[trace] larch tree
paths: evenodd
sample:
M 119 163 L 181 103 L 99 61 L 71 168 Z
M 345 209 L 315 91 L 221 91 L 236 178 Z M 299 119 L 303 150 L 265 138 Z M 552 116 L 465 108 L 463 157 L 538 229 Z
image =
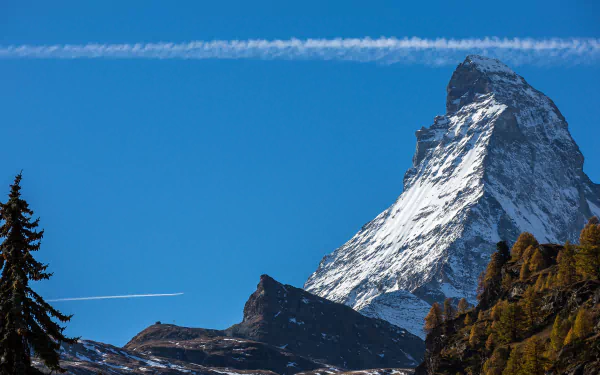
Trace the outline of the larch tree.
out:
M 573 326 L 573 332 L 574 338 L 578 340 L 582 340 L 590 334 L 593 330 L 593 322 L 589 312 L 584 308 L 580 308 L 575 319 Z
M 515 303 L 509 303 L 502 311 L 499 322 L 497 335 L 499 342 L 508 343 L 516 341 L 522 332 L 524 326 L 523 315 L 523 311 L 519 304 Z
M 552 330 L 550 336 L 550 342 L 551 348 L 554 353 L 558 353 L 562 349 L 565 339 L 570 327 L 568 320 L 564 320 L 558 315 L 557 315 L 554 322 Z
M 541 301 L 533 286 L 529 286 L 523 294 L 523 297 L 521 301 L 525 315 L 527 319 L 527 323 L 529 326 L 533 326 L 538 323 L 540 316 L 540 305 Z
M 483 342 L 485 331 L 485 327 L 481 324 L 474 324 L 471 329 L 469 336 L 469 343 L 473 348 L 481 346 Z
M 545 367 L 548 362 L 545 356 L 545 345 L 538 337 L 534 336 L 525 342 L 523 350 L 522 366 L 522 370 L 525 374 L 532 375 L 545 375 Z
M 529 261 L 529 267 L 530 271 L 535 272 L 539 271 L 545 268 L 546 266 L 545 260 L 539 248 L 537 248 L 534 252 L 530 260 Z
M 532 234 L 528 232 L 522 232 L 519 236 L 517 240 L 513 246 L 511 251 L 511 255 L 513 260 L 517 260 L 521 258 L 525 251 L 529 246 L 537 247 L 539 244 L 538 242 Z
M 441 307 L 436 301 L 431 307 L 429 312 L 425 318 L 425 323 L 424 327 L 425 331 L 430 332 L 435 328 L 442 324 L 443 320 L 443 313 Z
M 597 217 L 592 217 L 588 222 L 580 234 L 580 247 L 577 256 L 577 268 L 583 276 L 595 279 L 600 279 L 600 224 Z
M 561 285 L 566 285 L 570 284 L 576 280 L 576 267 L 575 252 L 573 246 L 567 241 L 563 249 L 559 253 L 557 257 L 558 267 L 558 280 Z
M 529 261 L 527 260 L 525 260 L 521 267 L 520 272 L 519 279 L 522 281 L 526 281 L 529 277 L 531 274 Z
M 444 301 L 444 307 L 443 316 L 445 321 L 449 321 L 455 318 L 456 314 L 456 312 L 452 303 L 452 299 L 447 297 Z
M 458 314 L 462 314 L 466 313 L 469 309 L 469 304 L 465 298 L 462 298 L 459 302 L 457 306 L 457 308 Z
M 505 367 L 501 375 L 522 375 L 521 368 L 521 360 L 522 354 L 520 346 L 514 346 L 511 351 Z
M 0 277 L 0 374 L 13 375 L 26 375 L 40 373 L 32 365 L 32 354 L 36 355 L 50 370 L 62 372 L 59 363 L 59 351 L 61 343 L 74 343 L 76 339 L 66 338 L 63 333 L 64 329 L 55 321 L 68 322 L 72 316 L 62 314 L 51 306 L 31 288 L 30 281 L 48 280 L 52 274 L 46 271 L 48 266 L 35 260 L 32 253 L 40 249 L 40 242 L 43 236 L 43 230 L 38 231 L 39 219 L 32 219 L 33 212 L 26 201 L 21 198 L 21 174 L 18 174 L 11 186 L 8 201 L 0 204 L 0 218 L 3 223 L 0 229 L 0 235 L 3 239 L 0 248 L 2 271 Z

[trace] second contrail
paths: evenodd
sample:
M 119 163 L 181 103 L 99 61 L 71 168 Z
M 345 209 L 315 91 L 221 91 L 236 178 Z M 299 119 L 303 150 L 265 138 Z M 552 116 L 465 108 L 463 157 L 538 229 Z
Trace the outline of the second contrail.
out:
M 80 297 L 71 298 L 67 298 L 53 299 L 47 300 L 47 302 L 52 302 L 73 301 L 92 300 L 115 299 L 137 298 L 150 297 L 166 297 L 183 295 L 185 293 L 169 293 L 167 294 L 136 294 L 126 295 L 104 296 Z

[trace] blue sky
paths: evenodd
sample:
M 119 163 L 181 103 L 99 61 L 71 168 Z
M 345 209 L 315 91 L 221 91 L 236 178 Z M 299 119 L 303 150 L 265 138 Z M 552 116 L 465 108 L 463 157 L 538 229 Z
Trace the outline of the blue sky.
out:
M 41 219 L 46 235 L 38 258 L 49 263 L 56 276 L 35 286 L 47 298 L 185 292 L 182 296 L 160 298 L 55 302 L 59 310 L 75 314 L 67 333 L 119 345 L 156 320 L 194 327 L 224 328 L 241 320 L 243 306 L 263 272 L 300 288 L 323 256 L 345 242 L 364 224 L 392 203 L 402 190 L 402 178 L 411 161 L 415 145 L 414 131 L 444 112 L 445 89 L 454 66 L 394 65 L 332 61 L 182 60 L 54 60 L 0 59 L 0 113 L 2 117 L 3 161 L 0 165 L 0 186 L 5 192 L 17 171 L 24 169 L 24 194 Z M 170 2 L 132 1 L 102 1 L 16 2 L 0 5 L 0 44 L 125 43 L 167 41 L 298 38 L 401 37 L 600 37 L 599 6 L 589 2 L 447 2 L 422 4 L 393 1 L 352 2 L 341 1 L 265 2 Z M 556 66 L 518 66 L 515 70 L 554 100 L 569 122 L 571 131 L 586 158 L 585 170 L 595 182 L 600 182 L 600 157 L 596 151 L 600 132 L 597 112 L 599 65 Z

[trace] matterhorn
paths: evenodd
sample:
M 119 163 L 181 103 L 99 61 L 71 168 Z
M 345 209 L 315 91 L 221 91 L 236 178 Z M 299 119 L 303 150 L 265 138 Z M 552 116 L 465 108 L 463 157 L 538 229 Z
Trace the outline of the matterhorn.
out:
M 583 171 L 584 157 L 569 132 L 567 122 L 551 99 L 529 85 L 524 79 L 498 60 L 472 55 L 456 67 L 447 87 L 446 114 L 435 118 L 431 126 L 416 131 L 417 143 L 412 166 L 405 174 L 402 193 L 390 207 L 366 225 L 345 244 L 323 258 L 317 270 L 310 276 L 305 285 L 305 290 L 333 301 L 343 303 L 368 316 L 381 318 L 423 337 L 422 322 L 431 304 L 447 297 L 465 298 L 476 304 L 477 277 L 484 269 L 499 240 L 513 242 L 521 232 L 530 232 L 542 243 L 563 243 L 567 240 L 577 241 L 578 234 L 589 217 L 600 214 L 600 186 L 592 182 Z

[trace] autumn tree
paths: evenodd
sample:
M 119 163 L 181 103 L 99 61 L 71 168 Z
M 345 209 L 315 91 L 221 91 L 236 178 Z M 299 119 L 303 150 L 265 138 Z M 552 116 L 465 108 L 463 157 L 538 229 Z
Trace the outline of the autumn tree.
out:
M 462 298 L 459 302 L 457 306 L 457 310 L 458 314 L 462 314 L 466 313 L 469 309 L 469 304 L 465 298 Z
M 452 299 L 447 297 L 444 301 L 444 307 L 443 316 L 445 321 L 449 321 L 455 318 L 456 313 L 454 307 L 452 303 Z
M 469 337 L 469 343 L 473 348 L 481 346 L 482 343 L 484 338 L 485 333 L 485 329 L 484 325 L 480 324 L 474 324 L 471 329 Z
M 508 303 L 506 307 L 502 311 L 499 322 L 497 335 L 499 342 L 508 343 L 515 341 L 519 337 L 524 326 L 523 321 L 523 311 L 519 304 L 515 303 Z
M 570 328 L 570 324 L 568 320 L 564 320 L 558 315 L 557 315 L 554 322 L 552 330 L 550 336 L 550 345 L 553 352 L 557 353 L 562 349 L 564 342 Z
M 501 375 L 522 375 L 521 368 L 522 364 L 521 362 L 522 354 L 520 346 L 516 346 L 512 348 L 504 369 Z
M 573 324 L 573 331 L 574 339 L 578 340 L 582 340 L 586 337 L 592 332 L 593 328 L 593 323 L 590 312 L 584 308 L 580 308 L 578 312 L 575 320 Z
M 497 340 L 496 339 L 494 332 L 493 332 L 489 334 L 486 340 L 485 346 L 488 351 L 488 352 L 492 350 L 493 349 L 495 345 Z
M 537 279 L 534 287 L 536 291 L 540 291 L 544 290 L 545 284 L 545 279 L 544 275 L 540 274 Z
M 425 324 L 424 328 L 427 332 L 431 332 L 435 328 L 443 323 L 443 313 L 441 307 L 436 301 L 431 307 L 429 312 L 425 318 Z
M 531 272 L 536 272 L 541 270 L 545 268 L 546 267 L 545 260 L 539 248 L 537 248 L 534 252 L 531 258 L 528 263 L 529 263 L 529 268 Z
M 467 326 L 471 325 L 473 323 L 473 319 L 471 317 L 471 313 L 467 312 L 465 315 L 464 321 L 464 325 Z
M 580 234 L 580 247 L 576 257 L 577 261 L 577 270 L 585 277 L 589 277 L 595 279 L 600 279 L 600 224 L 597 217 L 592 217 L 588 222 Z
M 524 343 L 522 362 L 523 360 L 522 368 L 522 372 L 529 375 L 544 375 L 545 371 L 545 367 L 548 362 L 545 356 L 545 345 L 538 337 L 534 336 Z
M 497 348 L 492 354 L 485 362 L 483 366 L 482 373 L 484 375 L 502 375 L 503 370 L 506 364 L 508 357 L 508 350 L 505 348 Z
M 522 281 L 524 281 L 528 279 L 531 273 L 530 269 L 530 265 L 528 260 L 525 260 L 521 267 L 520 272 L 519 279 Z
M 558 266 L 558 280 L 561 285 L 566 285 L 570 284 L 576 280 L 576 267 L 575 252 L 573 246 L 567 241 L 563 249 L 559 253 L 557 258 Z
M 515 243 L 512 248 L 511 252 L 512 260 L 517 260 L 521 258 L 525 250 L 530 246 L 536 247 L 540 245 L 532 234 L 527 232 L 522 232 Z
M 39 250 L 44 231 L 38 229 L 39 219 L 31 219 L 34 213 L 25 200 L 21 198 L 21 174 L 18 174 L 10 188 L 8 201 L 0 204 L 0 218 L 4 224 L 0 227 L 0 235 L 3 239 L 0 248 L 2 271 L 0 277 L 0 374 L 12 375 L 39 373 L 32 365 L 32 354 L 36 355 L 50 370 L 63 372 L 59 364 L 59 350 L 62 343 L 73 343 L 77 340 L 68 338 L 63 335 L 64 328 L 55 321 L 68 322 L 71 317 L 63 314 L 56 310 L 31 288 L 30 282 L 48 279 L 53 275 L 47 271 L 48 266 L 35 260 L 33 253 Z
M 530 326 L 536 325 L 540 316 L 540 300 L 538 295 L 533 287 L 529 287 L 523 294 L 522 302 L 524 312 L 527 319 L 527 324 Z

